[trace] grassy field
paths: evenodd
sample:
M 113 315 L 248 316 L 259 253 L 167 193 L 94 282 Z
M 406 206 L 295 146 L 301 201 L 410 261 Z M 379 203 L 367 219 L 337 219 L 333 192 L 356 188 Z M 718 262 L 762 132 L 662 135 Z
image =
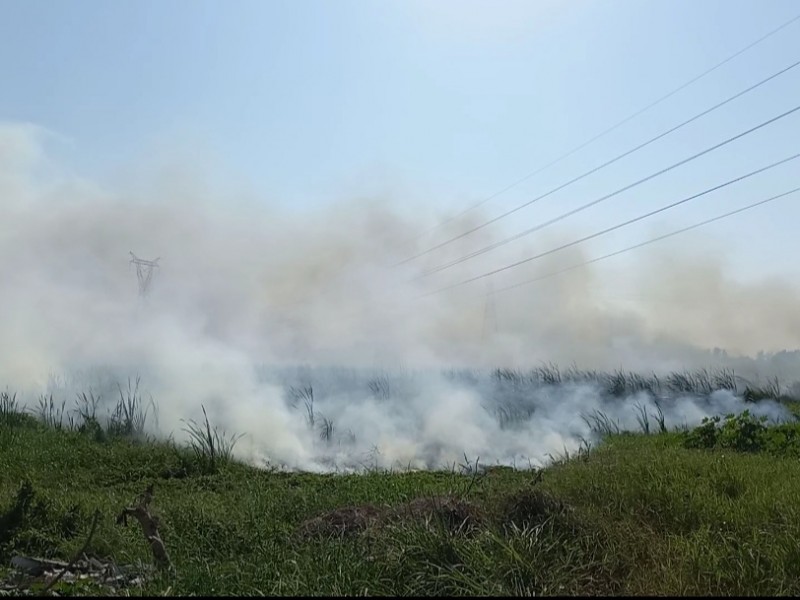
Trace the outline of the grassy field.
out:
M 120 564 L 153 563 L 151 551 L 136 521 L 118 524 L 115 517 L 152 483 L 155 491 L 151 509 L 160 519 L 160 532 L 173 566 L 115 593 L 168 595 L 293 594 L 373 595 L 728 594 L 796 595 L 800 592 L 800 429 L 795 423 L 770 426 L 748 415 L 708 422 L 691 431 L 608 435 L 598 447 L 561 459 L 541 472 L 465 465 L 450 472 L 371 472 L 355 475 L 325 475 L 258 470 L 216 455 L 212 463 L 209 446 L 196 443 L 194 449 L 164 442 L 138 441 L 119 428 L 106 432 L 97 423 L 60 429 L 21 412 L 7 396 L 0 412 L 0 576 L 9 577 L 10 558 L 17 555 L 67 560 L 85 545 L 96 511 L 99 519 L 85 554 Z M 62 594 L 107 594 L 110 590 L 90 580 L 57 583 L 50 589 Z M 21 582 L 17 590 L 42 591 L 45 581 Z

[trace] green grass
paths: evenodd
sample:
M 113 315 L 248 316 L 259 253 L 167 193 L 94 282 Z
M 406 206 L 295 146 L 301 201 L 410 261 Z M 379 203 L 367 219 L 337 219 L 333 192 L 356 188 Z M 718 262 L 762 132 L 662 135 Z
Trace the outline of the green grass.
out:
M 123 564 L 153 560 L 138 525 L 116 525 L 115 516 L 151 483 L 155 484 L 154 512 L 161 518 L 161 533 L 176 570 L 128 592 L 135 594 L 429 595 L 632 594 L 743 594 L 787 595 L 800 594 L 800 463 L 791 453 L 778 450 L 742 452 L 712 444 L 706 449 L 687 448 L 687 434 L 611 435 L 601 446 L 545 469 L 537 483 L 535 473 L 500 467 L 479 478 L 449 472 L 369 473 L 358 475 L 321 475 L 261 471 L 218 457 L 213 470 L 191 450 L 119 436 L 98 436 L 90 430 L 53 429 L 32 418 L 6 416 L 0 423 L 0 564 L 7 565 L 14 554 L 69 559 L 84 543 L 96 508 L 102 516 L 88 552 Z M 342 537 L 304 537 L 297 532 L 303 522 L 341 507 L 369 504 L 379 508 L 447 494 L 470 502 L 475 527 L 459 529 L 445 520 L 414 518 L 388 520 L 375 528 Z M 59 583 L 59 593 L 101 593 L 89 585 L 73 588 Z

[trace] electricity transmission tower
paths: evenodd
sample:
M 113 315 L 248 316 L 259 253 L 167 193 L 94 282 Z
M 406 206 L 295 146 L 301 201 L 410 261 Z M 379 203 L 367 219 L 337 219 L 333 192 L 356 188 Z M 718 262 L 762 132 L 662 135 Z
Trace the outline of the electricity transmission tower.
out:
M 146 260 L 136 257 L 132 251 L 130 252 L 131 258 L 130 262 L 136 266 L 139 293 L 140 297 L 145 297 L 147 294 L 152 280 L 154 269 L 159 266 L 157 263 L 160 257 L 153 260 Z

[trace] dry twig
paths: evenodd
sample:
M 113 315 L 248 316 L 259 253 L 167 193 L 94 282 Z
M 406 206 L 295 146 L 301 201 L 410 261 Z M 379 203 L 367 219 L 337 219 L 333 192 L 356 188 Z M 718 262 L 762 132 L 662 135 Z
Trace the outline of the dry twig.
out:
M 138 520 L 144 535 L 149 544 L 154 557 L 156 566 L 160 569 L 169 570 L 173 568 L 164 544 L 158 531 L 159 522 L 158 518 L 150 513 L 149 506 L 153 498 L 154 485 L 152 483 L 139 498 L 136 506 L 124 508 L 116 520 L 117 524 L 127 525 L 127 517 L 131 516 Z

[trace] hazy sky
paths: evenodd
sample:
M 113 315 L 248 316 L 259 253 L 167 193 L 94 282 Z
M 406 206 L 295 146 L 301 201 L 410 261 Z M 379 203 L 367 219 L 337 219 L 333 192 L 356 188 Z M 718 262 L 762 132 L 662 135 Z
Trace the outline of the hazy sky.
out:
M 279 203 L 307 209 L 352 195 L 390 196 L 397 201 L 456 210 L 494 193 L 690 79 L 800 12 L 797 0 L 454 1 L 446 0 L 231 1 L 185 0 L 90 1 L 0 0 L 0 120 L 33 123 L 55 133 L 51 150 L 69 166 L 88 178 L 109 182 L 132 166 L 174 157 L 212 166 L 237 185 L 254 190 L 265 203 Z M 485 205 L 490 216 L 543 192 L 670 127 L 800 59 L 799 21 L 595 144 Z M 607 193 L 800 104 L 800 67 L 703 119 L 503 222 L 509 232 L 517 231 Z M 800 151 L 800 111 L 778 123 L 563 223 L 583 234 L 675 200 Z M 798 274 L 800 199 L 798 195 L 709 228 L 705 235 L 747 274 Z M 780 192 L 800 183 L 800 160 L 591 245 L 595 255 Z M 685 250 L 686 241 L 668 242 Z

